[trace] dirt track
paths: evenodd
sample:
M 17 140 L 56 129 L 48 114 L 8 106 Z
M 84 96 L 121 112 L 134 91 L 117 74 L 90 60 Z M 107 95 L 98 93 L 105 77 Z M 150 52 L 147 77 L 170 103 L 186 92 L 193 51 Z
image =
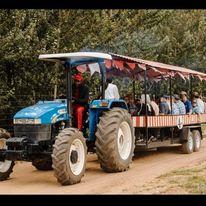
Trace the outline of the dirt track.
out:
M 88 155 L 88 159 L 85 176 L 80 184 L 68 186 L 62 186 L 57 183 L 52 171 L 44 172 L 38 171 L 29 163 L 22 163 L 18 162 L 15 167 L 10 179 L 0 183 L 0 194 L 72 194 L 120 194 L 124 193 L 128 194 L 140 193 L 142 186 L 151 181 L 158 176 L 172 170 L 184 167 L 191 166 L 195 164 L 199 164 L 204 161 L 206 161 L 206 139 L 202 143 L 202 147 L 200 151 L 189 155 L 187 154 L 182 154 L 180 150 L 176 147 L 168 148 L 162 148 L 157 151 L 142 152 L 135 155 L 133 162 L 130 168 L 127 172 L 119 173 L 106 173 L 101 170 L 98 163 L 96 155 Z

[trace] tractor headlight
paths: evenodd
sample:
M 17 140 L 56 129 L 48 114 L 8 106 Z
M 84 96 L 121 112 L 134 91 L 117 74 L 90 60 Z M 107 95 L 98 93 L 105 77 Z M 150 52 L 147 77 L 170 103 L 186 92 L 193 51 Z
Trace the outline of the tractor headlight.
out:
M 14 124 L 41 124 L 41 119 L 14 119 L 13 123 L 14 121 Z

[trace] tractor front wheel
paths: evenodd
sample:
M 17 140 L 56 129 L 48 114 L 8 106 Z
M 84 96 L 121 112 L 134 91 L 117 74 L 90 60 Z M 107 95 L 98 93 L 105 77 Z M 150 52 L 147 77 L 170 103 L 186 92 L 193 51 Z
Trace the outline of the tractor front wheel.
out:
M 100 116 L 100 121 L 97 126 L 96 139 L 95 146 L 96 144 L 96 151 L 100 164 L 101 168 L 107 172 L 120 172 L 124 171 L 128 169 L 131 162 L 134 151 L 134 130 L 132 125 L 131 116 L 127 110 L 119 108 L 114 108 L 109 111 L 105 112 L 101 118 Z
M 0 181 L 3 181 L 9 178 L 10 174 L 13 172 L 13 168 L 15 164 L 14 161 L 6 160 L 2 161 L 0 161 Z M 0 129 L 0 149 L 7 149 L 6 143 L 6 139 L 10 137 L 8 134 L 10 134 L 3 129 Z
M 63 185 L 68 185 L 75 184 L 80 182 L 85 172 L 86 160 L 87 149 L 86 145 L 85 140 L 82 134 L 78 129 L 72 128 L 67 128 L 60 132 L 56 139 L 52 156 L 52 158 L 54 173 L 58 181 L 59 182 Z

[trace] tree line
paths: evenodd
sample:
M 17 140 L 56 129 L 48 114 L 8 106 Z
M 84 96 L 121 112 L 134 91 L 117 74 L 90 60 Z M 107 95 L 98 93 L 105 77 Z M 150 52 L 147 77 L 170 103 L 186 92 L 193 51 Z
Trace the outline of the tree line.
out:
M 136 10 L 62 10 L 55 9 L 47 10 L 34 10 L 30 9 L 22 10 L 5 10 L 1 9 L 0 14 L 0 116 L 1 120 L 7 119 L 20 109 L 32 104 L 41 99 L 53 99 L 55 84 L 59 90 L 63 87 L 65 79 L 65 74 L 63 69 L 60 65 L 42 62 L 38 60 L 38 54 L 49 53 L 85 51 L 95 51 L 110 52 L 181 66 L 201 71 L 206 73 L 206 42 L 206 10 Z M 192 86 L 205 97 L 206 95 L 205 83 L 196 82 Z M 179 83 L 175 80 L 172 84 L 176 90 L 181 88 L 188 89 L 188 84 L 183 82 Z M 124 92 L 124 88 L 120 86 L 120 92 Z M 131 91 L 132 84 L 128 85 Z M 167 86 L 162 87 L 162 92 Z

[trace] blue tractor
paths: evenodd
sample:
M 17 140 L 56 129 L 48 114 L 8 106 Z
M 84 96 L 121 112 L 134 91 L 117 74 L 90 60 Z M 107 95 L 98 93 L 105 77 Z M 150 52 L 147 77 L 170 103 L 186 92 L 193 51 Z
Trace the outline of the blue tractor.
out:
M 46 54 L 38 56 L 40 60 L 51 61 L 61 63 L 65 67 L 67 78 L 67 95 L 66 99 L 57 99 L 53 101 L 40 101 L 34 105 L 23 109 L 16 113 L 14 117 L 14 136 L 9 138 L 0 138 L 0 181 L 7 180 L 12 172 L 15 161 L 30 161 L 39 170 L 47 170 L 54 169 L 54 173 L 59 183 L 66 185 L 74 184 L 80 182 L 85 172 L 86 160 L 87 152 L 92 151 L 96 151 L 101 168 L 107 172 L 121 172 L 127 170 L 131 162 L 134 150 L 134 129 L 132 123 L 132 119 L 124 100 L 110 99 L 105 99 L 106 68 L 104 63 L 105 59 L 112 60 L 112 55 L 103 53 L 93 52 L 79 52 L 75 53 L 53 54 Z M 79 65 L 96 63 L 99 65 L 99 69 L 101 76 L 101 95 L 100 99 L 93 100 L 89 103 L 88 116 L 87 133 L 80 131 L 73 126 L 72 105 L 72 70 Z

